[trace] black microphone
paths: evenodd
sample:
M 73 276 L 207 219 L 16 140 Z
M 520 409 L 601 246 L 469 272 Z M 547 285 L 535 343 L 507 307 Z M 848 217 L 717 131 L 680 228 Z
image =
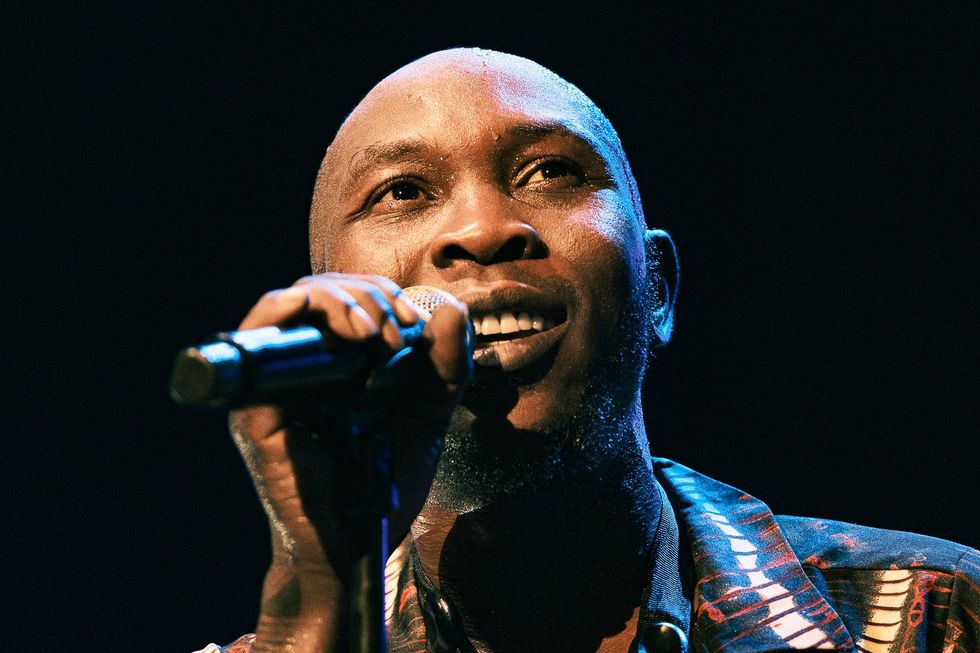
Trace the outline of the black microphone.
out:
M 320 330 L 309 325 L 285 329 L 272 327 L 218 333 L 213 340 L 179 351 L 172 370 L 169 385 L 170 395 L 176 402 L 187 406 L 228 409 L 248 404 L 267 403 L 337 387 L 365 387 L 377 371 L 388 367 L 411 352 L 411 346 L 420 338 L 426 322 L 440 305 L 456 300 L 448 293 L 428 286 L 412 286 L 403 291 L 419 309 L 422 320 L 413 326 L 400 328 L 406 347 L 387 359 L 378 356 L 376 343 L 350 343 L 331 346 Z

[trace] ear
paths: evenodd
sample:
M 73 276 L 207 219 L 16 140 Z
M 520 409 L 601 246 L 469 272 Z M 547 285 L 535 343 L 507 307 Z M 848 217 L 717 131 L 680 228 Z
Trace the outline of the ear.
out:
M 675 246 L 669 234 L 665 230 L 646 230 L 644 240 L 647 263 L 647 272 L 650 276 L 649 301 L 650 320 L 658 340 L 653 346 L 664 345 L 669 341 L 672 329 L 674 314 L 674 306 L 680 279 L 679 263 Z

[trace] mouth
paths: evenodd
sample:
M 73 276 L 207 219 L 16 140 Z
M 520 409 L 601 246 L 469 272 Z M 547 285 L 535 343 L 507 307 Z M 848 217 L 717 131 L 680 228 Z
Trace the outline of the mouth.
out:
M 477 347 L 525 338 L 548 331 L 565 322 L 564 316 L 557 317 L 533 312 L 530 310 L 504 311 L 486 314 L 471 314 L 471 319 L 476 339 Z
M 473 360 L 479 368 L 497 368 L 504 372 L 514 372 L 530 365 L 550 352 L 561 340 L 568 328 L 567 314 L 564 305 L 546 299 L 536 293 L 523 293 L 506 298 L 504 293 L 495 293 L 469 303 L 471 320 L 476 338 Z

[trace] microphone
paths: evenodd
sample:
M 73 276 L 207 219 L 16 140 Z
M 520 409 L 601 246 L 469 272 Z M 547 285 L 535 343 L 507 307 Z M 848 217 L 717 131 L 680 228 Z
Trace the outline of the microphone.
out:
M 228 409 L 248 404 L 266 403 L 337 387 L 366 387 L 376 373 L 389 367 L 412 351 L 412 345 L 420 339 L 425 324 L 437 308 L 455 299 L 448 293 L 429 286 L 414 286 L 403 289 L 404 294 L 420 309 L 421 322 L 401 329 L 406 348 L 385 359 L 369 343 L 350 343 L 330 344 L 319 329 L 309 326 L 287 328 L 271 327 L 218 333 L 212 340 L 180 351 L 173 365 L 169 386 L 170 395 L 177 403 L 192 407 Z

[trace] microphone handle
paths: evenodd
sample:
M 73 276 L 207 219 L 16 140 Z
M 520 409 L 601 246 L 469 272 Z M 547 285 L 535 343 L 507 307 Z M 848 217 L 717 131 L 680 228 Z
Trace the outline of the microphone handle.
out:
M 178 352 L 171 374 L 169 388 L 171 396 L 177 403 L 192 407 L 227 409 L 249 404 L 268 403 L 313 393 L 366 387 L 374 371 L 389 363 L 389 359 L 383 359 L 369 343 L 356 345 L 328 344 L 324 335 L 319 329 L 307 325 L 285 329 L 273 327 L 218 333 L 211 341 Z M 400 327 L 407 347 L 392 358 L 400 358 L 421 335 L 425 323 L 421 321 L 409 327 Z

